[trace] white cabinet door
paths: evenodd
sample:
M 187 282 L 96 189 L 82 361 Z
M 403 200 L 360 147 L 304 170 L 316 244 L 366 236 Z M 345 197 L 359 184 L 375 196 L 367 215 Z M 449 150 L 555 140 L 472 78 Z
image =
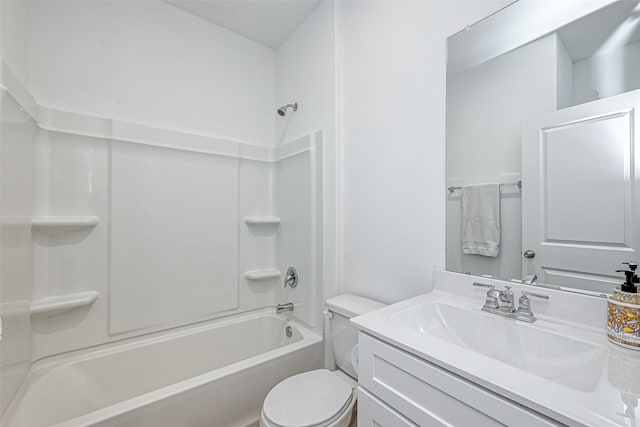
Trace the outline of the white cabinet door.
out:
M 358 427 L 418 427 L 406 419 L 362 388 L 358 387 Z
M 640 222 L 640 148 L 635 135 L 640 131 L 640 90 L 558 111 L 523 122 L 522 155 L 522 208 L 523 274 L 536 274 L 540 282 L 610 293 L 612 285 L 620 282 L 616 269 L 622 268 L 621 262 L 639 262 Z
M 561 424 L 485 389 L 437 366 L 361 332 L 359 336 L 359 385 L 371 394 L 410 421 L 422 427 L 467 427 L 500 427 L 504 426 L 523 427 L 554 427 Z M 374 416 L 364 412 L 363 419 L 369 419 Z M 359 410 L 359 418 L 361 410 L 368 407 L 360 405 Z M 371 426 L 371 423 L 359 426 Z

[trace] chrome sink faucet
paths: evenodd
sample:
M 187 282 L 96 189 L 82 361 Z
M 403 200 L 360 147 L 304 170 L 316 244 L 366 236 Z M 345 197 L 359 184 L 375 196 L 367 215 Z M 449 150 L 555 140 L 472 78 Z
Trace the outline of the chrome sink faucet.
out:
M 518 302 L 518 308 L 515 307 L 514 295 L 511 290 L 511 286 L 506 285 L 504 290 L 497 290 L 494 285 L 489 285 L 476 282 L 472 284 L 475 286 L 488 288 L 485 302 L 482 308 L 483 311 L 523 321 L 529 323 L 535 322 L 536 318 L 531 309 L 531 304 L 529 297 L 533 297 L 549 299 L 548 295 L 539 294 L 525 291 L 522 292 Z
M 486 300 L 482 310 L 493 312 L 497 311 L 507 313 L 512 313 L 516 312 L 513 293 L 510 286 L 506 285 L 504 290 L 497 290 L 494 285 L 489 285 L 476 282 L 472 285 L 480 287 L 485 287 L 489 289 L 486 295 Z

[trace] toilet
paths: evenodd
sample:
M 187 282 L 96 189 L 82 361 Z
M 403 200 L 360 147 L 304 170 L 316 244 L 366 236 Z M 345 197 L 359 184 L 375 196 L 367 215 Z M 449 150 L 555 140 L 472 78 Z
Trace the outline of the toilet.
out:
M 273 387 L 264 400 L 260 423 L 260 427 L 348 427 L 356 400 L 357 374 L 357 330 L 349 322 L 350 318 L 384 307 L 382 303 L 350 294 L 343 294 L 326 300 L 326 306 L 329 319 L 330 328 L 325 335 L 331 342 L 335 360 L 338 370 L 334 371 L 320 369 L 291 376 Z

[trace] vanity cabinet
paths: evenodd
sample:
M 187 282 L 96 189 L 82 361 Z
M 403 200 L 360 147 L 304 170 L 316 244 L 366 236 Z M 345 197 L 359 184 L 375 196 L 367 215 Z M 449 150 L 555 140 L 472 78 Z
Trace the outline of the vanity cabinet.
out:
M 381 401 L 361 387 L 358 387 L 358 427 L 416 427 L 418 426 L 401 415 L 396 411 Z
M 501 426 L 534 427 L 563 425 L 523 406 L 498 395 L 461 377 L 365 333 L 359 332 L 359 394 L 358 423 L 359 427 L 380 426 L 384 427 L 407 426 L 463 426 L 486 427 Z

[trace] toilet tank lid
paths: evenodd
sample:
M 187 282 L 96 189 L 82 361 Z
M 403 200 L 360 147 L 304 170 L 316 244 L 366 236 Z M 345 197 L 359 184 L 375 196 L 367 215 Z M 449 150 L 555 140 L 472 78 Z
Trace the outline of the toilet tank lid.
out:
M 386 304 L 366 298 L 350 294 L 343 294 L 326 300 L 326 308 L 333 312 L 349 318 L 361 315 L 366 313 L 386 306 Z

